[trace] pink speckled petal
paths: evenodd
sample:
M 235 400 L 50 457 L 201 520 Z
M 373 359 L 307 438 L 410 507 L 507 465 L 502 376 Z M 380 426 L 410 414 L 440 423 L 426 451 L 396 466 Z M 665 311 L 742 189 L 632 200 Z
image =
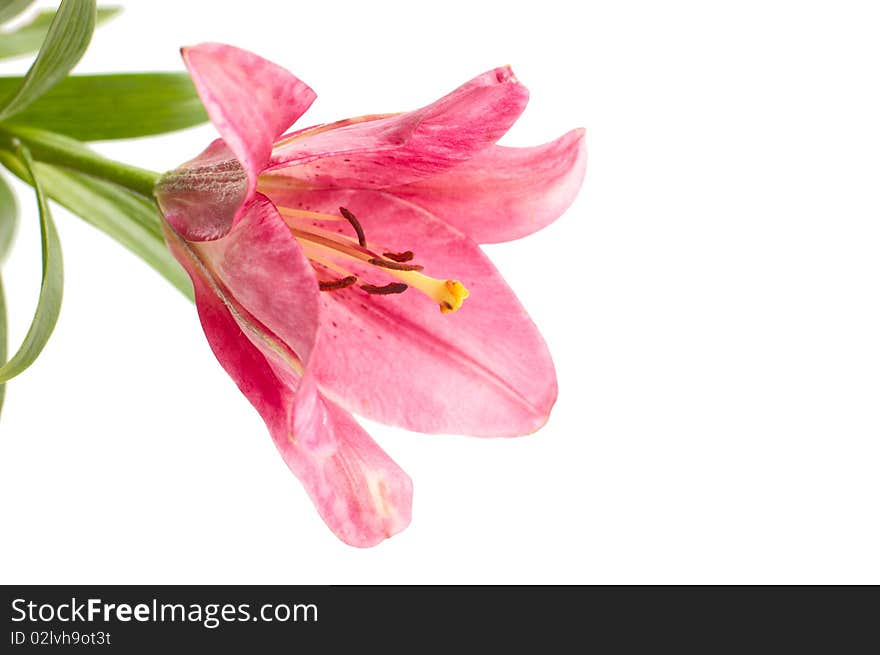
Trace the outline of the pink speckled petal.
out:
M 406 183 L 441 173 L 473 156 L 499 139 L 521 114 L 528 100 L 528 91 L 515 77 L 509 68 L 503 67 L 484 73 L 433 103 L 416 111 L 390 116 L 350 121 L 303 131 L 277 143 L 266 174 L 293 177 L 300 183 L 315 188 L 347 187 L 352 188 L 378 188 Z
M 212 121 L 232 155 L 214 146 L 193 161 L 166 175 L 157 191 L 164 207 L 175 202 L 171 192 L 200 199 L 203 205 L 192 212 L 196 204 L 191 198 L 176 203 L 187 207 L 172 207 L 169 219 L 175 230 L 189 240 L 207 240 L 219 238 L 228 232 L 239 215 L 236 210 L 254 195 L 258 175 L 269 160 L 273 141 L 308 109 L 316 96 L 312 89 L 286 70 L 252 53 L 222 44 L 206 43 L 182 49 L 182 55 L 201 99 Z M 221 168 L 230 189 L 218 189 L 218 197 L 213 203 L 203 187 L 214 183 L 209 174 L 207 181 L 198 179 L 198 175 L 211 173 L 211 168 Z
M 219 43 L 205 43 L 182 49 L 183 59 L 213 123 L 247 172 L 250 180 L 249 192 L 253 190 L 255 179 L 270 157 L 273 141 L 300 117 L 309 107 L 317 96 L 312 89 L 285 69 L 250 52 Z
M 313 270 L 272 205 L 259 195 L 247 205 L 241 219 L 226 238 L 203 244 L 187 244 L 169 228 L 165 230 L 170 249 L 192 277 L 198 310 L 206 336 L 218 360 L 262 416 L 281 455 L 305 487 L 325 522 L 344 542 L 361 547 L 372 546 L 406 527 L 411 517 L 411 481 L 348 414 L 320 395 L 306 368 L 306 379 L 301 378 L 318 330 L 317 290 Z M 293 306 L 298 311 L 284 316 Z
M 533 432 L 544 424 L 556 397 L 556 379 L 552 359 L 535 325 L 493 265 L 472 240 L 419 207 L 379 191 L 314 191 L 289 194 L 283 201 L 303 209 L 331 213 L 341 205 L 353 211 L 363 225 L 368 242 L 395 252 L 414 250 L 416 263 L 424 265 L 426 275 L 460 280 L 471 293 L 458 312 L 442 315 L 437 304 L 413 288 L 399 295 L 370 295 L 356 286 L 321 294 L 323 323 L 310 366 L 323 393 L 347 409 L 382 422 L 424 432 L 458 433 L 479 436 L 511 436 Z M 352 272 L 363 277 L 360 281 L 381 285 L 395 280 L 375 267 L 346 263 Z
M 495 243 L 521 238 L 550 224 L 566 210 L 574 200 L 583 182 L 586 166 L 586 151 L 583 129 L 576 129 L 549 143 L 530 148 L 513 148 L 494 145 L 467 161 L 441 175 L 387 190 L 393 194 L 423 207 L 439 218 L 456 227 L 478 243 Z

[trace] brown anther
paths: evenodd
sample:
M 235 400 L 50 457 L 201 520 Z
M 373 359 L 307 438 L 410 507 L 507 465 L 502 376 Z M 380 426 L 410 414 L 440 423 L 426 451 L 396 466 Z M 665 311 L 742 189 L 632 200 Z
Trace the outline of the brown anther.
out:
M 413 259 L 414 255 L 413 251 L 404 251 L 406 252 L 399 253 L 385 252 L 381 255 L 386 258 L 400 263 L 410 261 Z
M 319 281 L 319 289 L 322 291 L 332 291 L 342 289 L 351 286 L 357 282 L 357 277 L 353 276 L 346 276 L 346 277 L 330 281 Z
M 395 261 L 388 260 L 377 258 L 370 258 L 367 262 L 373 265 L 394 270 L 407 271 L 421 271 L 424 267 L 420 265 L 400 263 Z
M 359 245 L 362 247 L 366 247 L 366 239 L 364 231 L 361 225 L 353 213 L 344 207 L 339 207 L 339 211 L 343 218 L 344 218 L 351 224 L 357 235 Z
M 408 285 L 401 283 L 391 283 L 383 286 L 378 286 L 367 284 L 361 285 L 360 288 L 370 294 L 379 295 L 400 294 L 407 290 Z

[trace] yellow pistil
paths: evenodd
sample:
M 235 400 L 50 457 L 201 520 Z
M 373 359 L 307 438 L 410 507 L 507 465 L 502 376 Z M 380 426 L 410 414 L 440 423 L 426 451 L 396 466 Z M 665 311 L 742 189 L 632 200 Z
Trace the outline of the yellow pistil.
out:
M 441 312 L 445 314 L 455 312 L 462 306 L 463 302 L 469 295 L 467 288 L 458 280 L 442 280 L 428 276 L 416 271 L 387 271 L 408 285 L 419 290 L 428 297 L 438 303 Z
M 449 296 L 440 303 L 441 313 L 449 313 L 457 311 L 462 305 L 464 300 L 470 295 L 468 290 L 459 280 L 445 280 L 445 286 Z

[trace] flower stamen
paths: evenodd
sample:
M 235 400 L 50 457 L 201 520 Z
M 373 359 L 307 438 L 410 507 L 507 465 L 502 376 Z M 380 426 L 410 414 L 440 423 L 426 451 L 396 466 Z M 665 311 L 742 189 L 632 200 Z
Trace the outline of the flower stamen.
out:
M 414 252 L 408 250 L 402 253 L 384 252 L 383 251 L 382 256 L 386 258 L 400 263 L 410 261 L 414 258 Z
M 400 271 L 420 271 L 424 269 L 422 265 L 400 263 L 396 261 L 373 257 L 375 258 L 369 258 L 368 263 L 372 264 L 379 267 Z
M 408 285 L 401 283 L 390 283 L 383 286 L 379 286 L 368 284 L 360 285 L 360 288 L 370 294 L 379 295 L 400 294 L 407 290 Z
M 322 291 L 333 291 L 349 287 L 356 284 L 358 277 L 351 275 L 331 281 L 319 281 L 319 289 Z
M 339 207 L 340 214 L 351 224 L 357 235 L 359 245 L 363 247 L 367 246 L 365 234 L 361 225 L 353 213 L 344 207 Z
M 433 278 L 422 273 L 424 267 L 419 264 L 409 263 L 414 257 L 413 251 L 394 252 L 381 248 L 377 248 L 367 240 L 363 227 L 353 213 L 345 207 L 339 207 L 340 214 L 354 229 L 358 239 L 321 228 L 314 224 L 305 224 L 306 221 L 341 220 L 338 216 L 303 210 L 279 207 L 280 213 L 312 262 L 340 274 L 338 279 L 318 282 L 321 291 L 332 291 L 349 287 L 364 277 L 364 270 L 354 269 L 356 274 L 332 262 L 356 262 L 360 264 L 373 266 L 401 281 L 381 285 L 365 283 L 358 286 L 366 292 L 373 295 L 401 294 L 411 286 L 437 303 L 443 314 L 457 311 L 470 293 L 459 280 Z

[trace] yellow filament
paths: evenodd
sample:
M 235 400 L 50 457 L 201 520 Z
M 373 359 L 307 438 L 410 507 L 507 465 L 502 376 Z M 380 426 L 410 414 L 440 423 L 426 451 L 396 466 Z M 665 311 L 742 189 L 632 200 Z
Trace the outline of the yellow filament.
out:
M 350 243 L 338 240 L 340 235 L 334 235 L 330 236 L 319 234 L 314 231 L 304 230 L 287 225 L 291 232 L 300 242 L 307 241 L 309 244 L 322 249 L 332 254 L 341 255 L 364 262 L 368 262 L 372 255 L 357 249 L 357 242 Z
M 340 221 L 345 220 L 340 216 L 290 208 L 281 206 L 277 206 L 279 213 L 283 216 L 287 216 L 295 218 L 302 218 L 319 220 L 324 221 Z
M 321 255 L 318 249 L 314 248 L 311 243 L 303 240 L 298 240 L 304 252 L 309 260 L 337 273 L 342 277 L 347 277 L 353 275 L 350 271 L 338 265 L 330 259 Z

